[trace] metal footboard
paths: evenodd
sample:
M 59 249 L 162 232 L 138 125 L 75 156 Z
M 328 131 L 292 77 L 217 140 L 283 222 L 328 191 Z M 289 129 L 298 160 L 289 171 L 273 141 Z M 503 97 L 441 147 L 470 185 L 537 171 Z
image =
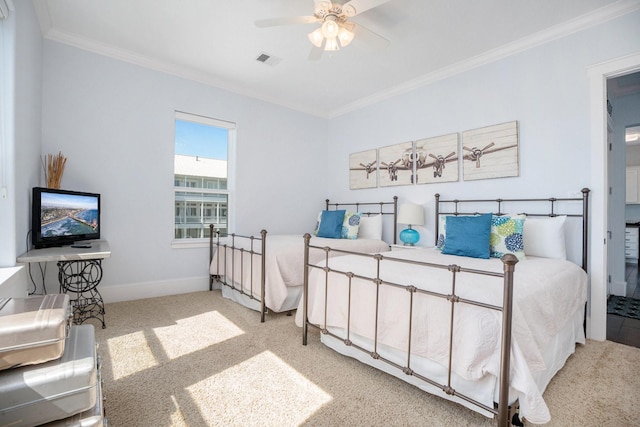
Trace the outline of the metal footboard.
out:
M 310 234 L 305 234 L 304 239 L 305 243 L 304 262 L 303 345 L 307 344 L 308 327 L 318 328 L 322 333 L 342 341 L 346 345 L 361 351 L 375 359 L 442 390 L 446 394 L 454 396 L 495 415 L 499 426 L 508 426 L 511 418 L 510 408 L 508 404 L 513 295 L 513 277 L 517 258 L 511 254 L 505 255 L 502 259 L 504 269 L 502 273 L 464 268 L 457 265 L 444 265 L 390 257 L 386 257 L 380 254 L 364 254 L 310 245 Z M 454 322 L 456 304 L 469 304 L 502 312 L 502 340 L 499 385 L 500 394 L 497 408 L 488 406 L 454 389 L 451 382 L 452 370 Z M 412 320 L 415 300 L 420 295 L 444 299 L 450 303 L 450 326 L 448 363 L 446 384 L 442 384 L 412 370 L 411 353 Z M 406 350 L 406 365 L 402 366 L 378 354 L 378 318 L 382 302 L 379 298 L 380 289 L 385 286 L 404 289 L 410 293 L 408 310 L 409 321 L 408 342 Z M 354 278 L 369 282 L 376 288 L 373 350 L 366 349 L 353 343 L 350 338 L 351 330 L 352 282 Z M 399 263 L 423 266 L 427 269 L 444 269 L 449 271 L 451 279 L 450 294 L 445 294 L 419 289 L 415 286 L 387 281 L 380 278 L 380 266 L 384 263 Z M 456 275 L 462 272 L 503 278 L 503 302 L 501 307 L 463 298 L 456 294 Z M 327 286 L 329 273 L 342 275 L 347 278 L 348 288 L 348 298 L 346 328 L 346 337 L 334 334 L 327 327 Z M 324 318 L 322 325 L 311 323 L 308 319 L 309 273 L 313 268 L 325 271 L 325 295 Z M 376 267 L 371 276 L 365 276 L 329 268 L 329 255 L 331 251 L 374 259 Z M 326 254 L 323 266 L 309 264 L 309 249 L 325 250 Z
M 213 290 L 213 280 L 217 280 L 221 285 L 226 286 L 236 292 L 260 303 L 261 322 L 264 322 L 267 309 L 265 302 L 265 259 L 267 230 L 261 230 L 261 237 L 239 235 L 234 233 L 228 235 L 230 240 L 227 244 L 220 241 L 220 230 L 214 230 L 214 226 L 210 224 L 210 240 L 209 267 L 215 258 L 217 275 L 209 274 L 209 289 Z M 260 287 L 259 298 L 255 296 L 254 283 L 255 274 L 260 274 Z M 254 257 L 260 257 L 260 271 L 254 271 Z M 245 275 L 245 255 L 248 255 L 249 272 Z M 227 260 L 230 260 L 231 270 L 229 273 Z M 236 261 L 240 263 L 236 269 Z

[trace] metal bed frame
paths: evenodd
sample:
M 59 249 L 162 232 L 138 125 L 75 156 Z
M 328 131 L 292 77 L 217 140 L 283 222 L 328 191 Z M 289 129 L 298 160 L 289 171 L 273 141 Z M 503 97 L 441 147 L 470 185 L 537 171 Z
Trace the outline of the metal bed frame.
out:
M 446 395 L 455 396 L 496 416 L 498 426 L 508 426 L 510 422 L 516 425 L 522 425 L 517 414 L 518 402 L 510 406 L 508 402 L 509 394 L 509 375 L 510 363 L 510 355 L 512 328 L 513 280 L 517 258 L 511 253 L 502 257 L 503 273 L 469 269 L 455 265 L 443 265 L 389 257 L 379 254 L 362 254 L 325 247 L 318 247 L 310 244 L 310 235 L 305 234 L 304 275 L 303 328 L 302 344 L 306 346 L 309 327 L 313 327 L 351 347 L 370 355 L 374 359 L 379 360 L 403 372 L 442 390 Z M 489 407 L 455 390 L 451 385 L 452 368 L 454 311 L 457 303 L 475 305 L 502 312 L 502 343 L 500 359 L 499 392 L 499 402 L 493 407 Z M 450 314 L 449 359 L 446 384 L 441 384 L 414 371 L 411 364 L 411 342 L 412 326 L 411 321 L 415 298 L 420 294 L 445 299 L 451 303 Z M 377 351 L 378 347 L 377 326 L 380 304 L 383 302 L 378 299 L 381 285 L 405 289 L 410 293 L 409 304 L 409 322 L 408 343 L 406 351 L 406 365 L 402 366 L 382 357 Z M 490 199 L 442 200 L 439 194 L 435 194 L 436 208 L 436 243 L 438 236 L 438 218 L 440 214 L 462 215 L 473 214 L 478 212 L 464 212 L 458 209 L 461 204 L 478 204 L 497 203 L 496 215 L 503 215 L 502 208 L 505 202 L 527 203 L 536 202 L 550 203 L 550 208 L 547 214 L 527 214 L 531 216 L 553 216 L 563 215 L 582 218 L 582 268 L 587 271 L 589 189 L 583 188 L 581 198 L 513 199 Z M 356 345 L 350 339 L 350 322 L 352 306 L 351 287 L 353 277 L 369 281 L 376 286 L 375 319 L 373 343 L 373 350 Z M 451 294 L 445 294 L 422 290 L 410 285 L 385 281 L 380 278 L 380 265 L 384 263 L 403 263 L 423 266 L 427 269 L 445 269 L 451 272 Z M 498 277 L 503 278 L 503 301 L 502 306 L 489 305 L 481 302 L 462 298 L 456 294 L 456 275 L 461 272 Z M 329 272 L 347 276 L 349 285 L 348 292 L 349 296 L 347 318 L 346 337 L 335 334 L 328 330 L 326 321 L 328 280 Z M 313 324 L 308 319 L 308 307 L 309 273 L 312 268 L 325 271 L 325 295 L 324 320 L 323 324 Z M 376 271 L 369 277 L 329 268 L 329 253 L 332 251 L 375 259 Z M 309 248 L 325 250 L 326 254 L 325 261 L 320 265 L 309 264 Z M 581 212 L 576 213 L 566 206 L 568 213 L 558 213 L 560 202 L 578 203 L 582 201 Z M 446 204 L 453 204 L 454 208 L 451 212 L 440 209 Z
M 240 256 L 240 277 L 236 277 L 236 269 L 232 267 L 231 276 L 227 275 L 227 263 L 225 262 L 223 268 L 223 274 L 209 275 L 209 291 L 213 290 L 213 284 L 214 280 L 240 294 L 260 303 L 260 315 L 261 323 L 265 322 L 265 317 L 268 310 L 265 303 L 266 282 L 265 284 L 266 270 L 265 256 L 267 249 L 267 230 L 261 230 L 260 237 L 254 236 L 247 236 L 233 233 L 228 235 L 230 241 L 224 241 L 220 231 L 215 229 L 213 224 L 210 224 L 209 251 L 209 267 L 213 261 L 215 251 L 222 251 L 225 261 L 230 252 L 231 262 L 235 267 L 235 257 Z M 397 203 L 398 197 L 394 196 L 392 201 L 378 202 L 366 202 L 330 203 L 329 199 L 325 199 L 325 210 L 337 210 L 341 208 L 352 208 L 366 216 L 382 215 L 383 217 L 391 215 L 393 223 L 393 243 L 396 244 L 397 228 Z M 254 274 L 260 274 L 260 288 L 259 297 L 254 296 L 253 281 Z M 245 253 L 249 255 L 250 264 L 248 277 L 244 277 L 243 261 Z M 260 257 L 260 272 L 254 272 L 254 257 Z M 248 242 L 247 245 L 236 246 L 236 239 L 242 242 Z M 220 272 L 220 257 L 217 257 L 217 271 Z M 229 276 L 231 281 L 226 280 Z

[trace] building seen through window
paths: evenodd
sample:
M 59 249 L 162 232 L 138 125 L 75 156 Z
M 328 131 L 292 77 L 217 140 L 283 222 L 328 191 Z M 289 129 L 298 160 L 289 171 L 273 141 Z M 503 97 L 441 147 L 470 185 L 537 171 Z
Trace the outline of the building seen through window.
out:
M 210 223 L 225 236 L 229 228 L 230 192 L 228 167 L 229 163 L 229 146 L 232 142 L 235 126 L 231 123 L 184 113 L 176 113 L 175 130 L 174 180 L 175 206 L 175 239 L 209 239 Z

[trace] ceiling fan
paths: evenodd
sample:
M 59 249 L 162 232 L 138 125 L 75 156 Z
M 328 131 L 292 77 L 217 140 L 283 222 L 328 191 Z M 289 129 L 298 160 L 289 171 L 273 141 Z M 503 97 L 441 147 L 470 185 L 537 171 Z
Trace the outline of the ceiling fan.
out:
M 314 46 L 311 55 L 311 59 L 318 59 L 323 50 L 328 51 L 335 51 L 347 46 L 353 40 L 356 35 L 379 47 L 389 44 L 389 40 L 370 30 L 349 20 L 351 18 L 363 12 L 386 3 L 391 0 L 352 0 L 344 2 L 337 0 L 332 1 L 324 0 L 314 0 L 315 6 L 313 16 L 297 16 L 255 20 L 256 27 L 270 27 L 284 25 L 321 23 L 320 27 L 308 34 L 309 39 Z

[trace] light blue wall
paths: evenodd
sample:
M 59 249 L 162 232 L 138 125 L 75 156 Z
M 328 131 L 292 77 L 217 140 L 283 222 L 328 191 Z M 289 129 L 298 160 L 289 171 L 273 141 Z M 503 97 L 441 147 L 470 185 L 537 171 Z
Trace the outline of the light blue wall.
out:
M 330 121 L 328 148 L 334 167 L 329 174 L 329 193 L 331 198 L 350 199 L 355 197 L 375 199 L 397 195 L 403 200 L 424 204 L 427 212 L 427 224 L 421 231 L 424 237 L 420 243 L 429 244 L 434 240 L 433 194 L 440 193 L 445 197 L 550 196 L 564 197 L 578 193 L 582 187 L 591 187 L 594 179 L 603 180 L 590 174 L 590 101 L 588 67 L 601 62 L 640 51 L 640 13 L 636 12 L 445 79 L 334 119 Z M 473 129 L 516 120 L 519 126 L 519 176 L 513 178 L 405 186 L 349 191 L 348 172 L 348 158 L 351 153 L 389 145 Z
M 233 122 L 237 124 L 237 158 L 241 160 L 236 164 L 235 231 L 241 234 L 258 234 L 263 227 L 271 233 L 303 233 L 309 229 L 325 197 L 327 161 L 325 120 L 165 74 L 46 40 L 44 47 L 43 153 L 62 151 L 68 159 L 62 182 L 64 188 L 102 193 L 102 236 L 110 242 L 113 256 L 104 263 L 103 295 L 110 296 L 110 286 L 129 287 L 129 295 L 137 296 L 134 286 L 143 286 L 152 296 L 160 287 L 156 283 L 179 279 L 186 280 L 184 289 L 167 289 L 163 292 L 176 293 L 192 289 L 196 280 L 206 287 L 208 249 L 172 249 L 174 214 L 173 190 L 174 110 L 183 111 Z
M 15 267 L 16 256 L 27 250 L 27 240 L 29 228 L 30 188 L 37 183 L 40 166 L 42 77 L 42 39 L 32 2 L 15 2 L 15 12 L 11 12 L 9 18 L 0 22 L 0 45 L 2 60 L 0 74 L 0 83 L 2 87 L 1 107 L 3 140 L 0 152 L 0 187 L 6 188 L 6 197 L 0 197 L 0 267 Z

